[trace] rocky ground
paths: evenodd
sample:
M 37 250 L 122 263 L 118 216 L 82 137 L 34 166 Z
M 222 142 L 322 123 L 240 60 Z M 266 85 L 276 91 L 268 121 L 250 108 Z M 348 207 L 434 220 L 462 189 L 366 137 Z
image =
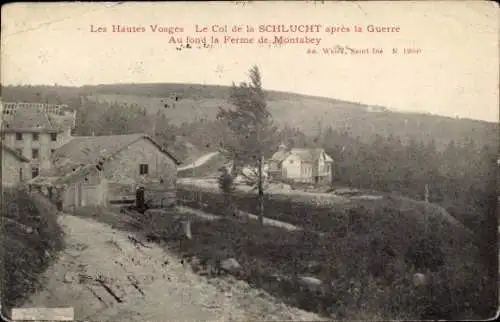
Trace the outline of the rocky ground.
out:
M 244 282 L 235 280 L 231 277 L 207 278 L 196 275 L 189 267 L 181 264 L 180 260 L 158 245 L 137 240 L 133 235 L 113 228 L 109 225 L 86 218 L 82 218 L 63 214 L 59 219 L 65 232 L 67 246 L 58 259 L 45 274 L 45 288 L 33 295 L 24 307 L 74 307 L 76 320 L 111 321 L 159 321 L 216 320 L 220 321 L 251 320 L 322 320 L 317 315 L 286 306 L 262 291 L 254 289 Z

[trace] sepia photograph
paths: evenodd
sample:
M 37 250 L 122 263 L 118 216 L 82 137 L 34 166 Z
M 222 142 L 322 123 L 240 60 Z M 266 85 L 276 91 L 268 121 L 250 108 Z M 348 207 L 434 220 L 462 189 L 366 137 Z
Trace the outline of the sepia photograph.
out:
M 0 321 L 176 321 L 485 320 L 499 317 L 499 171 L 500 167 L 499 88 L 499 6 L 493 1 L 284 1 L 122 2 L 21 2 L 2 5 L 0 121 L 1 144 Z

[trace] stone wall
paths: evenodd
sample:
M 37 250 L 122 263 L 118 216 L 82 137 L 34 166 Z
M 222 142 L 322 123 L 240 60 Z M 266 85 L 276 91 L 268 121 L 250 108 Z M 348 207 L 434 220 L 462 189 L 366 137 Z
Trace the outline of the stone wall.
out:
M 109 198 L 114 198 L 113 194 L 116 189 L 112 188 L 117 183 L 130 186 L 128 190 L 134 194 L 137 187 L 143 183 L 146 188 L 154 182 L 155 190 L 175 190 L 175 185 L 177 177 L 177 167 L 174 161 L 170 157 L 159 150 L 152 142 L 147 139 L 142 139 L 128 147 L 114 156 L 104 164 L 104 176 L 110 183 Z M 141 164 L 148 164 L 148 175 L 140 175 L 139 169 Z
M 20 182 L 20 168 L 23 168 L 23 176 L 25 176 L 25 163 L 20 162 L 13 154 L 8 152 L 4 150 L 2 153 L 2 186 L 13 186 Z

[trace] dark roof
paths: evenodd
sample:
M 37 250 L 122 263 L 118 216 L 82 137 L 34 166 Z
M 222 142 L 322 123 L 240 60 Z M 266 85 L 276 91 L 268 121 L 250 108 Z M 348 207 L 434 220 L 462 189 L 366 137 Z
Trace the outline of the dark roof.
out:
M 87 175 L 93 172 L 98 172 L 94 164 L 88 164 L 90 165 L 80 166 L 73 171 L 67 172 L 61 175 L 57 176 L 53 174 L 48 174 L 44 176 L 38 176 L 28 181 L 28 185 L 39 186 L 44 186 L 61 187 L 65 185 L 75 181 L 75 180 L 83 178 Z
M 142 139 L 145 139 L 150 141 L 162 152 L 170 157 L 177 165 L 181 164 L 178 160 L 164 148 L 159 145 L 156 141 L 147 135 L 142 133 L 138 134 L 115 135 L 103 136 L 99 136 L 75 137 L 69 142 L 59 148 L 54 152 L 53 156 L 55 159 L 60 158 L 65 158 L 70 159 L 71 163 L 83 165 L 94 164 L 101 160 L 106 159 L 114 155 L 130 145 Z
M 315 160 L 318 160 L 320 156 L 324 151 L 324 149 L 320 149 L 318 148 L 316 149 L 291 149 L 290 153 L 293 155 L 299 156 L 301 160 L 311 162 Z
M 278 162 L 281 162 L 285 160 L 290 154 L 290 152 L 285 150 L 280 150 L 276 152 L 272 155 L 272 156 L 270 160 Z
M 60 132 L 72 127 L 74 122 L 74 115 L 53 114 L 49 113 L 41 108 L 37 108 L 32 106 L 21 106 L 16 108 L 12 116 L 4 119 L 4 125 L 2 130 L 6 132 Z
M 2 150 L 10 153 L 16 157 L 16 158 L 22 162 L 29 162 L 29 160 L 25 157 L 23 156 L 13 149 L 3 144 L 2 145 Z
M 305 149 L 293 148 L 289 150 L 281 149 L 274 153 L 270 160 L 273 161 L 280 162 L 284 161 L 287 157 L 291 155 L 295 155 L 299 157 L 303 161 L 311 162 L 315 160 L 318 160 L 322 153 L 324 153 L 328 161 L 332 161 L 331 157 L 326 154 L 324 149 L 320 148 L 310 149 Z

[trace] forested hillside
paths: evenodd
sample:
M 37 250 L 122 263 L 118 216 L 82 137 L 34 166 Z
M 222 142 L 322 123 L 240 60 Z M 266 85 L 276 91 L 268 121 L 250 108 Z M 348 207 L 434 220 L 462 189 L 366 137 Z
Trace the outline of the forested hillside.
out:
M 376 135 L 387 137 L 391 135 L 399 138 L 406 143 L 413 139 L 427 143 L 434 142 L 439 150 L 444 149 L 452 140 L 459 144 L 473 140 L 477 146 L 496 145 L 498 138 L 498 124 L 468 119 L 457 119 L 448 117 L 424 114 L 392 112 L 367 112 L 367 105 L 327 98 L 308 96 L 291 93 L 268 91 L 267 96 L 269 108 L 275 121 L 282 126 L 290 126 L 298 129 L 308 135 L 317 135 L 321 130 L 329 127 L 342 132 L 346 132 L 366 143 Z M 76 107 L 80 104 L 79 97 L 84 96 L 91 100 L 139 106 L 145 109 L 147 114 L 156 115 L 159 111 L 167 117 L 172 124 L 180 125 L 184 122 L 191 123 L 194 119 L 213 121 L 219 108 L 228 106 L 227 102 L 229 87 L 223 86 L 188 84 L 119 84 L 76 87 L 48 86 L 2 86 L 2 97 L 4 101 L 40 101 L 54 103 L 66 103 Z M 482 108 L 479 106 L 470 108 Z
M 285 122 L 281 127 L 275 146 L 284 143 L 291 147 L 324 147 L 335 160 L 334 183 L 401 193 L 416 198 L 423 198 L 427 183 L 431 200 L 442 203 L 453 215 L 477 230 L 484 223 L 488 200 L 495 197 L 496 160 L 498 152 L 498 124 L 469 120 L 458 120 L 437 116 L 410 115 L 390 112 L 384 113 L 363 113 L 360 105 L 351 105 L 342 108 L 344 114 L 354 118 L 355 112 L 365 117 L 354 119 L 347 127 L 340 127 L 338 122 L 330 123 L 326 117 L 310 126 L 309 131 Z M 95 101 L 96 92 L 127 91 L 127 94 L 156 95 L 174 93 L 179 96 L 178 102 L 192 94 L 197 99 L 203 97 L 218 97 L 221 103 L 228 104 L 221 98 L 229 92 L 226 87 L 177 84 L 155 84 L 151 85 L 109 85 L 75 88 L 46 86 L 42 87 L 7 87 L 2 90 L 3 101 L 38 101 L 68 104 L 77 110 L 77 135 L 99 135 L 144 132 L 155 136 L 162 144 L 166 144 L 179 158 L 187 163 L 204 153 L 218 150 L 230 136 L 227 128 L 213 117 L 195 117 L 184 112 L 185 120 L 180 122 L 168 116 L 168 111 L 174 108 L 157 108 L 155 113 L 150 113 L 152 107 L 139 104 L 144 98 L 137 96 L 135 102 L 108 101 Z M 273 103 L 284 104 L 281 98 L 311 100 L 316 99 L 293 94 L 271 92 L 269 105 L 272 112 Z M 418 126 L 396 135 L 396 124 L 404 119 L 427 129 L 420 131 Z M 314 114 L 315 108 L 302 110 L 296 119 L 301 120 L 305 114 Z M 282 120 L 273 112 L 274 121 L 283 124 Z M 292 118 L 293 114 L 281 113 L 284 118 Z M 317 99 L 334 104 L 335 100 Z M 183 113 L 178 104 L 175 109 Z M 392 132 L 388 124 L 394 124 Z

